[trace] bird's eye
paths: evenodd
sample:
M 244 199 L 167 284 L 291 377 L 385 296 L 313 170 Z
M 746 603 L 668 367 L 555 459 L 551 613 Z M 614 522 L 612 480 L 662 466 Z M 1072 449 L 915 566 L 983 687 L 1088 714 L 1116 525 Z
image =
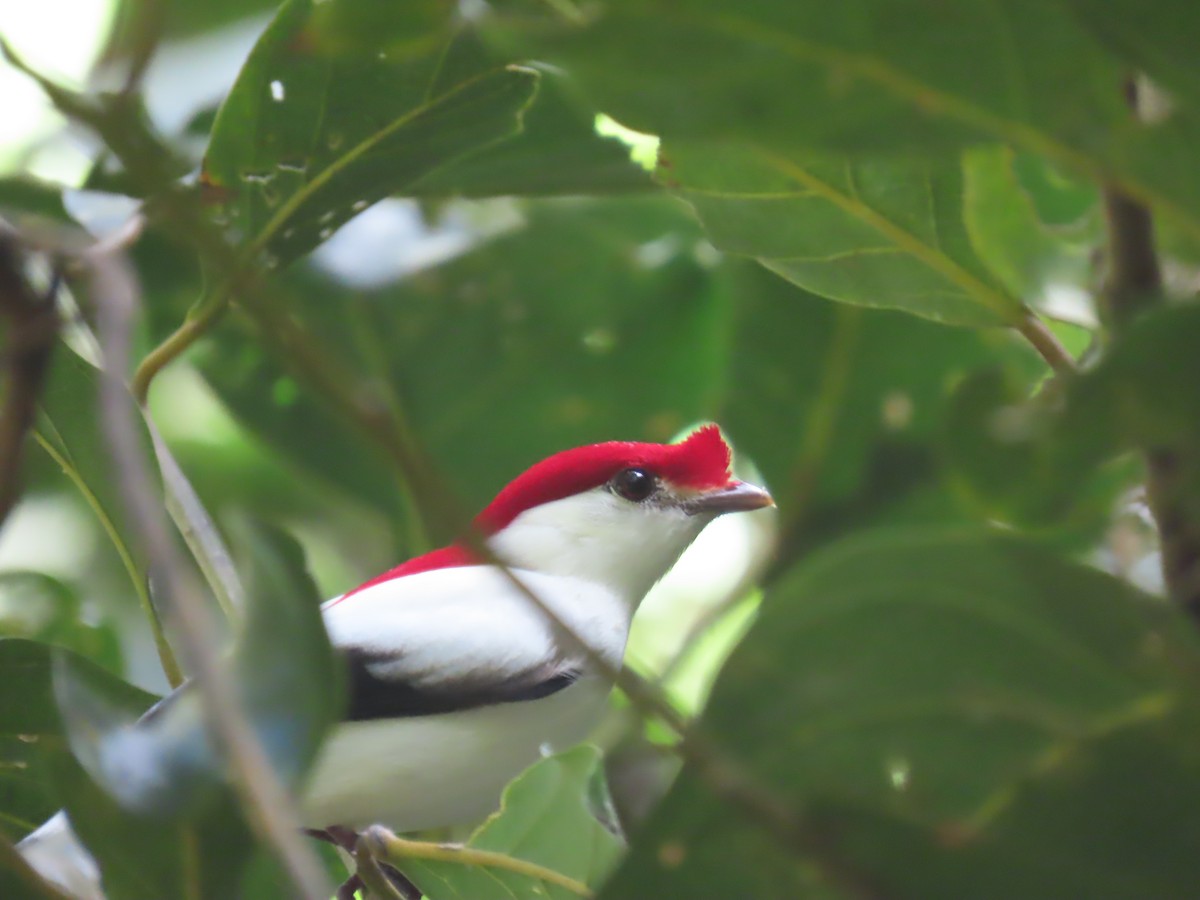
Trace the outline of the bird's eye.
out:
M 635 502 L 641 502 L 648 498 L 654 491 L 657 485 L 657 479 L 651 472 L 640 468 L 628 468 L 618 473 L 612 480 L 612 487 L 615 493 L 625 499 Z

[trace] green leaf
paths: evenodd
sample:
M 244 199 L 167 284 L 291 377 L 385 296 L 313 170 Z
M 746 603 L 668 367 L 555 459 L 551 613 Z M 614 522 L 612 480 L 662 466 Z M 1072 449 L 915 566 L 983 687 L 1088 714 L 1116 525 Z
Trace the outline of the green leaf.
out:
M 144 559 L 124 520 L 122 502 L 113 477 L 109 455 L 99 421 L 97 396 L 99 373 L 95 366 L 67 348 L 60 346 L 55 354 L 35 428 L 35 437 L 39 445 L 77 489 L 93 512 L 119 555 L 135 590 L 144 593 L 146 576 Z
M 1090 425 L 1094 444 L 1102 454 L 1105 447 L 1151 447 L 1180 449 L 1200 445 L 1200 396 L 1194 388 L 1200 375 L 1200 357 L 1194 352 L 1200 337 L 1200 306 L 1190 303 L 1155 311 L 1139 319 L 1110 349 L 1095 368 L 1081 376 L 1071 389 L 1068 404 L 1069 427 Z
M 631 160 L 629 148 L 617 139 L 597 135 L 594 117 L 578 105 L 569 94 L 567 80 L 560 72 L 542 70 L 538 94 L 524 116 L 521 134 L 458 159 L 429 173 L 411 188 L 412 195 L 426 197 L 464 196 L 469 197 L 509 196 L 598 195 L 654 190 L 657 186 L 649 174 Z
M 77 831 L 102 866 L 107 894 L 112 898 L 160 896 L 228 897 L 234 894 L 256 848 L 230 791 L 222 787 L 225 772 L 206 731 L 204 712 L 193 685 L 183 686 L 143 717 L 144 703 L 130 702 L 126 688 L 65 657 L 55 662 L 55 689 L 73 752 L 81 767 L 59 760 L 55 768 L 56 785 Z M 341 683 L 321 620 L 318 601 L 297 543 L 276 530 L 244 523 L 238 532 L 238 545 L 252 562 L 246 626 L 227 663 L 245 711 L 276 772 L 294 788 L 313 759 L 326 728 L 336 716 Z
M 59 808 L 57 793 L 46 781 L 46 766 L 51 759 L 66 753 L 61 723 L 53 693 L 51 673 L 51 652 L 68 653 L 60 649 L 55 652 L 48 644 L 17 638 L 0 638 L 0 836 L 17 841 Z M 111 685 L 123 702 L 143 709 L 154 701 L 154 697 L 119 680 L 93 663 L 78 656 L 76 666 L 95 681 Z
M 1069 874 L 1067 895 L 1110 897 L 1185 895 L 1200 874 L 1195 852 L 1196 824 L 1182 812 L 1200 800 L 1200 717 L 1194 700 L 1200 671 L 1200 640 L 1181 614 L 1120 582 L 1007 536 L 910 532 L 864 536 L 805 562 L 769 591 L 753 631 L 734 653 L 715 689 L 702 726 L 779 802 L 792 809 L 815 837 L 799 854 L 715 798 L 698 776 L 686 771 L 641 833 L 630 858 L 603 895 L 624 900 L 670 896 L 855 896 L 842 888 L 846 874 L 861 873 L 867 884 L 909 886 L 886 896 L 1030 896 L 1030 883 L 1050 884 L 1047 863 Z M 918 856 L 884 849 L 873 820 L 894 820 L 927 839 Z M 922 890 L 911 885 L 948 884 L 948 872 L 985 872 L 998 881 L 986 889 Z M 971 852 L 981 868 L 964 870 L 957 856 Z M 1165 828 L 1149 827 L 1166 796 Z M 844 809 L 862 810 L 867 822 L 843 814 Z M 1083 871 L 1090 890 L 1078 889 Z
M 209 193 L 224 202 L 228 215 L 254 251 L 266 251 L 271 259 L 286 262 L 310 250 L 363 208 L 393 193 L 406 191 L 421 178 L 464 155 L 519 132 L 522 114 L 533 98 L 538 76 L 533 70 L 506 65 L 464 74 L 443 71 L 439 57 L 427 54 L 391 60 L 387 51 L 345 56 L 320 45 L 320 6 L 309 0 L 289 0 L 260 39 L 219 112 L 205 159 L 202 179 Z
M 1050 176 L 1036 168 L 1037 160 L 1022 160 L 1021 169 L 1012 150 L 1002 146 L 986 146 L 969 150 L 964 156 L 964 221 L 976 252 L 1013 294 L 1033 303 L 1043 300 L 1047 288 L 1069 286 L 1083 292 L 1092 276 L 1091 252 L 1101 239 L 1096 192 L 1090 191 L 1093 202 L 1087 214 L 1069 223 L 1052 225 L 1042 220 L 1038 202 L 1048 192 L 1031 190 L 1021 175 L 1037 173 L 1043 183 Z
M 1062 4 L 1023 0 L 956 3 L 951 11 L 938 0 L 857 0 L 832 6 L 812 0 L 750 0 L 733 8 L 721 0 L 698 0 L 683 7 L 669 0 L 613 0 L 588 6 L 586 14 L 563 16 L 560 6 L 509 0 L 491 22 L 491 35 L 503 46 L 562 67 L 585 88 L 591 101 L 626 125 L 673 142 L 701 139 L 726 140 L 766 147 L 793 160 L 815 150 L 882 155 L 955 151 L 981 140 L 1001 141 L 1091 178 L 1113 182 L 1152 204 L 1196 235 L 1200 233 L 1200 180 L 1190 151 L 1200 130 L 1200 115 L 1185 109 L 1154 128 L 1144 128 L 1129 112 L 1120 89 L 1129 65 L 1109 54 Z
M 100 866 L 105 894 L 109 900 L 144 900 L 149 897 L 217 898 L 236 896 L 241 872 L 255 846 L 251 834 L 230 802 L 222 797 L 209 804 L 202 819 L 187 821 L 137 817 L 128 813 L 72 760 L 60 759 L 53 774 L 73 829 Z
M 48 381 L 43 393 L 34 435 L 36 442 L 62 471 L 93 513 L 101 529 L 110 542 L 131 585 L 143 613 L 151 626 L 161 662 L 169 680 L 178 680 L 179 675 L 149 596 L 147 562 L 139 541 L 127 522 L 99 416 L 98 402 L 99 372 L 94 365 L 66 346 L 60 346 L 55 354 Z M 142 432 L 139 436 L 148 455 L 150 451 L 148 435 Z M 80 330 L 79 339 L 85 342 L 90 339 L 90 332 Z
M 1193 813 L 1198 784 L 1194 739 L 1195 717 L 1187 721 L 1151 722 L 1137 728 L 1099 736 L 1069 750 L 1070 758 L 1047 768 L 999 803 L 984 832 L 950 822 L 935 826 L 911 822 L 902 815 L 839 804 L 816 803 L 813 819 L 835 854 L 854 860 L 862 878 L 890 897 L 978 897 L 986 900 L 1053 895 L 1104 898 L 1131 898 L 1174 895 L 1196 880 L 1197 866 L 1193 856 L 1180 852 L 1181 844 L 1200 838 Z M 1096 822 L 1117 821 L 1118 827 L 1106 829 Z
M 0 636 L 26 638 L 67 648 L 113 671 L 122 670 L 122 655 L 118 635 L 110 623 L 91 624 L 83 614 L 80 599 L 72 587 L 60 580 L 40 572 L 13 570 L 0 573 Z
M 588 885 L 594 886 L 608 873 L 620 854 L 621 842 L 598 822 L 587 805 L 588 785 L 600 773 L 600 754 L 595 747 L 583 746 L 538 762 L 507 786 L 500 809 L 473 834 L 466 846 L 473 849 L 491 851 L 537 864 Z M 509 900 L 537 896 L 557 900 L 574 900 L 578 895 L 543 879 L 494 868 L 485 869 L 456 863 L 406 859 L 401 867 L 430 900 Z
M 1200 462 L 1194 450 L 1200 443 L 1200 403 L 1193 388 L 1200 376 L 1195 350 L 1200 337 L 1200 307 L 1188 305 L 1158 311 L 1137 321 L 1129 332 L 1117 338 L 1095 366 L 1027 401 L 1029 387 L 996 370 L 980 370 L 959 384 L 943 425 L 942 443 L 948 470 L 957 488 L 988 518 L 1028 527 L 1043 527 L 1052 523 L 1098 534 L 1106 525 L 1118 493 L 1134 486 L 1141 476 L 1133 460 L 1121 455 L 1137 449 L 1172 454 L 1175 499 L 1200 515 Z
M 667 141 L 660 156 L 660 170 L 676 192 L 694 206 L 717 249 L 756 258 L 767 267 L 809 291 L 838 300 L 863 305 L 895 308 L 947 323 L 966 325 L 1016 324 L 1024 317 L 1024 306 L 995 279 L 974 253 L 963 219 L 963 182 L 958 163 L 879 161 L 792 157 L 713 145 L 701 146 Z
M 20 224 L 22 217 L 34 216 L 58 222 L 70 222 L 71 220 L 63 205 L 63 191 L 61 187 L 52 183 L 25 176 L 9 176 L 0 178 L 0 214 Z
M 1089 536 L 1091 541 L 1099 540 L 1108 526 L 1119 494 L 1136 486 L 1141 476 L 1134 465 L 1116 465 L 1096 472 L 1101 462 L 1112 455 L 1115 448 L 1096 438 L 1103 429 L 1090 422 L 1064 422 L 1063 385 L 1054 384 L 1030 400 L 1027 386 L 1015 382 L 1010 375 L 992 367 L 973 373 L 957 386 L 943 426 L 942 441 L 948 473 L 960 495 L 979 512 L 979 517 L 1032 530 L 1052 525 Z
M 326 728 L 336 717 L 341 694 L 339 675 L 320 616 L 318 600 L 298 545 L 289 537 L 265 526 L 242 523 L 238 544 L 251 562 L 251 597 L 244 628 L 227 663 L 243 709 L 282 780 L 294 786 L 313 759 Z M 203 705 L 194 685 L 185 684 L 144 717 L 145 708 L 130 707 L 109 683 L 96 683 L 89 670 L 81 672 L 69 660 L 55 667 L 55 689 L 75 756 L 97 783 L 135 817 L 178 817 L 193 813 L 225 779 L 223 765 L 208 735 Z
M 1163 456 L 1171 477 L 1170 499 L 1190 522 L 1200 521 L 1200 396 L 1194 387 L 1200 382 L 1200 358 L 1195 351 L 1200 339 L 1200 307 L 1193 303 L 1159 310 L 1138 320 L 1111 348 L 1098 365 L 1072 385 L 1061 425 L 1062 440 L 1069 443 L 1077 457 L 1094 464 L 1122 450 L 1139 449 Z
M 712 416 L 727 429 L 738 450 L 754 461 L 777 499 L 786 537 L 776 565 L 784 565 L 830 537 L 890 518 L 897 522 L 961 520 L 963 514 L 945 487 L 939 460 L 938 438 L 951 400 L 951 386 L 978 367 L 993 363 L 1028 391 L 1042 372 L 1041 364 L 1005 331 L 949 329 L 904 313 L 833 303 L 812 295 L 749 263 L 728 270 L 730 294 L 737 298 L 726 330 L 731 343 L 723 396 Z
M 300 543 L 280 529 L 262 523 L 246 521 L 238 526 L 236 543 L 246 561 L 250 602 L 243 633 L 233 651 L 231 666 L 249 716 L 278 773 L 288 784 L 296 785 L 315 756 L 326 729 L 339 718 L 344 695 L 341 679 L 341 667 L 333 654 L 320 612 L 321 597 L 309 573 Z

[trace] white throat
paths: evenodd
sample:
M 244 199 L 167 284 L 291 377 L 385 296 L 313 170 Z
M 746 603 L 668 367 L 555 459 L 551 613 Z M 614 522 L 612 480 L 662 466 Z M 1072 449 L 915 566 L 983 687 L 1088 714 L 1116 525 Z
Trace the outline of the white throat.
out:
M 528 509 L 488 541 L 500 559 L 512 566 L 550 574 L 582 578 L 611 589 L 634 609 L 657 580 L 661 579 L 712 517 L 701 515 L 690 516 L 677 507 L 632 504 L 602 487 Z

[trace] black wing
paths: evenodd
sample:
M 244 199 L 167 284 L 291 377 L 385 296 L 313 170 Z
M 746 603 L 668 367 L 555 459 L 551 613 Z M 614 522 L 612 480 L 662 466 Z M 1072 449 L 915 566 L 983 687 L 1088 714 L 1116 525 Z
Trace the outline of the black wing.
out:
M 493 705 L 542 699 L 568 687 L 581 676 L 581 668 L 567 661 L 545 665 L 533 670 L 493 680 L 478 676 L 426 685 L 408 678 L 380 676 L 376 670 L 395 660 L 395 656 L 375 653 L 361 648 L 350 647 L 340 650 L 346 666 L 348 699 L 344 720 L 349 722 L 432 715 L 466 710 Z

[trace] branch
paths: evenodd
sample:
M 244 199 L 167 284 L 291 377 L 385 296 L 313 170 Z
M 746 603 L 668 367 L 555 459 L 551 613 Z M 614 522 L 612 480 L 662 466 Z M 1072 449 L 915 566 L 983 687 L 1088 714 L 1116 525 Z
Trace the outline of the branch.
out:
M 1025 319 L 1014 328 L 1026 339 L 1055 373 L 1062 374 L 1074 372 L 1078 368 L 1075 360 L 1046 324 L 1031 311 L 1027 311 Z
M 1150 209 L 1113 187 L 1106 187 L 1103 194 L 1108 243 L 1107 263 L 1110 268 L 1101 299 L 1114 331 L 1124 331 L 1137 316 L 1159 304 L 1162 298 L 1163 278 L 1155 244 L 1154 226 Z
M 233 781 L 253 830 L 278 858 L 299 896 L 313 900 L 325 900 L 331 894 L 319 861 L 300 833 L 292 804 L 242 710 L 226 669 L 215 651 L 217 633 L 200 589 L 179 557 L 153 492 L 150 472 L 136 436 L 138 424 L 123 377 L 129 362 L 132 323 L 137 304 L 137 283 L 125 260 L 113 254 L 85 252 L 80 260 L 89 270 L 105 364 L 101 381 L 100 412 L 122 498 L 129 509 L 131 523 L 145 545 L 155 581 L 161 586 L 164 610 L 172 624 L 187 667 L 193 672 L 210 729 L 224 750 L 233 775 Z
M 356 864 L 356 872 L 370 900 L 406 900 L 406 898 L 381 869 L 376 856 L 364 836 L 359 836 L 355 843 L 352 854 Z
M 1175 448 L 1145 447 L 1144 452 L 1147 476 L 1147 501 L 1159 530 L 1162 571 L 1167 589 L 1173 600 L 1194 617 L 1200 620 L 1200 522 L 1195 521 L 1184 498 L 1195 489 L 1200 462 Z M 1163 279 L 1155 244 L 1153 220 L 1150 210 L 1110 186 L 1104 193 L 1108 237 L 1109 271 L 1102 297 L 1107 316 L 1114 331 L 1124 330 L 1142 313 L 1161 303 L 1163 296 Z
M 483 850 L 463 845 L 417 841 L 401 838 L 381 826 L 374 826 L 365 832 L 360 842 L 370 851 L 370 856 L 402 869 L 404 860 L 423 860 L 503 870 L 558 886 L 578 896 L 591 898 L 593 894 L 586 884 L 549 868 L 499 852 Z
M 5 520 L 20 496 L 20 472 L 28 436 L 35 420 L 37 407 L 46 382 L 59 325 L 52 289 L 46 297 L 40 297 L 32 290 L 23 273 L 23 262 L 16 238 L 5 230 L 0 232 L 0 315 L 7 319 L 8 333 L 4 356 L 6 378 L 3 407 L 0 411 L 0 524 Z

